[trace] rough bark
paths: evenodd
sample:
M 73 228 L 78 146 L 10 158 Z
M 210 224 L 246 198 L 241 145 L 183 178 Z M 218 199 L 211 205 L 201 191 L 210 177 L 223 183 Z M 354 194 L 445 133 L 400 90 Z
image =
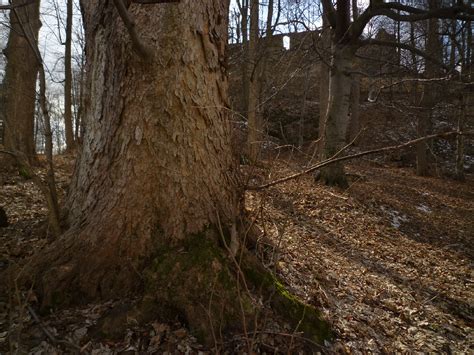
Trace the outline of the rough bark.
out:
M 132 4 L 129 10 L 136 19 L 138 32 L 142 34 L 142 40 L 154 50 L 152 62 L 144 62 L 134 52 L 125 28 L 112 4 L 96 1 L 83 1 L 86 41 L 87 64 L 86 101 L 84 112 L 85 137 L 68 198 L 68 219 L 70 230 L 80 231 L 76 236 L 69 232 L 61 239 L 74 244 L 87 244 L 92 253 L 77 256 L 89 260 L 88 265 L 73 261 L 78 272 L 77 286 L 88 296 L 110 296 L 121 288 L 130 289 L 137 280 L 126 273 L 110 272 L 127 258 L 126 268 L 139 268 L 153 250 L 152 245 L 182 240 L 188 235 L 201 232 L 210 224 L 215 224 L 218 213 L 226 223 L 235 219 L 238 204 L 235 165 L 231 156 L 225 107 L 226 81 L 220 64 L 224 59 L 224 37 L 215 34 L 213 30 L 222 35 L 225 28 L 224 6 L 216 1 L 209 2 L 199 1 L 176 5 L 141 6 Z
M 71 54 L 72 38 L 73 10 L 73 0 L 67 0 L 67 9 L 66 30 L 65 53 L 65 58 L 64 62 L 65 70 L 64 95 L 64 115 L 65 129 L 66 147 L 69 152 L 75 148 L 75 142 L 73 129 L 72 108 L 72 56 Z
M 269 275 L 243 247 L 239 249 L 246 261 L 240 270 L 233 261 L 236 249 L 227 246 L 239 246 L 239 232 L 248 228 L 241 214 L 242 200 L 237 164 L 231 152 L 227 102 L 227 83 L 223 64 L 227 27 L 226 4 L 219 0 L 183 0 L 179 4 L 143 6 L 133 4 L 127 9 L 136 22 L 135 31 L 151 55 L 144 60 L 134 52 L 130 37 L 112 2 L 83 0 L 87 60 L 86 103 L 84 107 L 84 139 L 67 201 L 69 230 L 32 262 L 44 308 L 71 302 L 116 298 L 140 290 L 144 292 L 142 302 L 117 317 L 108 318 L 101 323 L 100 330 L 106 333 L 125 327 L 127 316 L 141 321 L 180 316 L 200 340 L 212 343 L 215 332 L 245 329 L 253 320 L 258 308 L 243 285 L 242 274 L 252 276 L 248 287 L 261 287 L 274 296 L 273 302 L 295 325 L 303 316 L 302 329 L 314 340 L 320 341 L 328 335 L 327 327 L 314 309 L 294 300 L 275 282 L 268 283 Z
M 30 5 L 19 7 L 14 11 L 10 11 L 10 28 L 8 43 L 5 52 L 7 60 L 4 83 L 6 92 L 5 99 L 5 147 L 10 150 L 18 151 L 26 155 L 30 161 L 35 156 L 34 134 L 34 124 L 36 93 L 36 84 L 38 69 L 38 63 L 34 52 L 23 33 L 21 24 L 27 27 L 36 41 L 41 24 L 39 18 L 39 0 Z M 12 5 L 23 2 L 20 0 L 12 0 Z

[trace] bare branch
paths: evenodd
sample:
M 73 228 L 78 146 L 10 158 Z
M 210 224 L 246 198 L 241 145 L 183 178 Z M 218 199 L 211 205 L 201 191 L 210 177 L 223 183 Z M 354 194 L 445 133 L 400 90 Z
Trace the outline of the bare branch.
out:
M 358 42 L 360 46 L 373 45 L 385 46 L 399 48 L 408 50 L 432 62 L 447 71 L 451 69 L 446 65 L 424 51 L 421 50 L 407 44 L 388 41 L 379 40 L 373 39 L 368 39 L 364 40 L 359 40 Z
M 321 0 L 321 2 L 323 6 L 323 16 L 326 16 L 331 27 L 335 28 L 337 24 L 336 13 L 335 9 L 331 1 L 332 0 Z
M 25 2 L 21 3 L 5 5 L 0 5 L 0 11 L 3 10 L 12 10 L 21 7 L 29 5 L 35 2 L 37 0 L 25 0 Z
M 467 5 L 459 5 L 439 8 L 431 10 L 426 10 L 406 5 L 396 2 L 391 2 L 385 3 L 381 2 L 376 4 L 372 4 L 353 22 L 347 35 L 354 39 L 359 38 L 368 22 L 374 17 L 379 16 L 385 16 L 397 21 L 408 22 L 413 22 L 432 18 L 447 19 L 454 19 L 471 21 L 474 20 L 474 9 Z
M 136 31 L 136 25 L 134 19 L 130 15 L 122 0 L 113 0 L 114 3 L 122 20 L 123 20 L 124 24 L 128 31 L 131 38 L 132 42 L 134 48 L 141 57 L 145 59 L 149 59 L 151 57 L 151 53 L 149 49 L 143 44 L 138 35 Z
M 251 186 L 247 187 L 247 190 L 260 190 L 285 182 L 299 177 L 320 169 L 324 167 L 338 162 L 355 159 L 363 156 L 397 150 L 413 146 L 421 142 L 435 138 L 444 138 L 461 135 L 465 136 L 470 135 L 474 135 L 474 130 L 466 131 L 465 132 L 455 131 L 446 132 L 430 135 L 412 140 L 402 144 L 375 149 L 354 154 L 337 158 L 332 157 L 313 166 L 301 172 L 258 186 Z

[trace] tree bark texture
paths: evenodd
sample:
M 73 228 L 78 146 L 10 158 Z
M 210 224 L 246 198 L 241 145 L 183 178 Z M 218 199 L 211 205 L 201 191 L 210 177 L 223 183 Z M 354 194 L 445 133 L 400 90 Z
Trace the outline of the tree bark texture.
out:
M 330 73 L 328 110 L 326 115 L 324 137 L 324 142 L 323 159 L 330 158 L 345 146 L 347 129 L 349 121 L 349 113 L 352 81 L 350 73 L 352 66 L 354 55 L 354 51 L 349 45 L 339 44 L 333 44 L 333 52 L 332 67 Z M 335 185 L 346 187 L 347 183 L 343 164 L 336 163 L 321 170 L 321 178 L 326 184 Z
M 29 32 L 29 36 L 37 40 L 39 29 L 41 25 L 39 18 L 39 0 L 30 5 L 19 7 L 14 11 L 10 11 L 10 29 L 7 47 L 5 51 L 7 62 L 4 81 L 5 85 L 5 145 L 7 149 L 18 151 L 24 154 L 31 160 L 35 155 L 34 134 L 34 125 L 36 94 L 36 85 L 38 69 L 38 62 L 35 54 L 23 32 L 22 25 Z M 13 0 L 12 5 L 23 2 L 20 0 Z
M 124 325 L 128 316 L 141 321 L 153 319 L 182 317 L 200 341 L 211 343 L 216 332 L 242 329 L 254 319 L 256 305 L 238 282 L 230 250 L 244 222 L 240 220 L 242 205 L 237 163 L 231 151 L 227 96 L 227 82 L 223 63 L 227 32 L 227 5 L 220 0 L 183 0 L 179 4 L 147 5 L 131 4 L 127 10 L 136 23 L 136 32 L 150 56 L 143 60 L 134 50 L 130 37 L 112 1 L 82 0 L 85 29 L 87 61 L 86 68 L 87 77 L 83 120 L 85 132 L 67 203 L 69 229 L 32 264 L 40 275 L 39 284 L 43 307 L 72 302 L 80 296 L 81 301 L 116 298 L 140 290 L 144 293 L 141 303 L 116 322 Z M 313 310 L 308 318 L 301 304 L 284 298 L 284 293 L 274 290 L 288 319 L 309 319 L 304 330 L 321 342 L 328 329 Z M 255 285 L 269 277 L 254 260 L 241 267 L 247 275 L 253 275 Z M 102 332 L 113 331 L 117 323 L 104 321 Z
M 242 88 L 243 92 L 242 113 L 246 118 L 249 106 L 248 99 L 250 87 L 250 81 L 248 73 L 249 71 L 249 30 L 248 26 L 249 4 L 250 0 L 241 0 L 241 5 L 240 9 L 241 13 L 241 20 L 242 42 L 243 53 L 242 54 Z
M 348 1 L 338 1 L 335 13 L 330 14 L 333 9 L 328 0 L 323 3 L 325 13 L 332 28 L 331 45 L 331 51 L 332 55 L 330 72 L 328 105 L 324 125 L 324 133 L 322 159 L 330 158 L 344 147 L 346 139 L 346 135 L 349 122 L 350 96 L 351 90 L 351 71 L 355 55 L 355 47 L 351 46 L 350 38 L 345 37 L 348 32 L 351 23 L 350 16 L 351 3 Z M 345 174 L 343 163 L 335 163 L 321 170 L 320 177 L 324 183 L 331 185 L 337 185 L 343 187 L 347 187 L 347 180 Z M 333 16 L 332 21 L 330 16 Z
M 226 225 L 236 218 L 238 205 L 236 164 L 231 156 L 226 104 L 227 84 L 223 68 L 226 26 L 226 7 L 219 1 L 186 1 L 179 5 L 131 5 L 129 9 L 145 44 L 153 51 L 153 61 L 143 61 L 134 51 L 126 30 L 112 2 L 82 1 L 86 34 L 87 74 L 84 114 L 85 136 L 73 178 L 67 203 L 69 230 L 46 251 L 47 269 L 42 280 L 45 304 L 53 302 L 57 291 L 70 287 L 86 299 L 115 297 L 136 289 L 141 280 L 134 273 L 142 269 L 160 246 L 178 243 L 190 235 L 201 233 L 219 218 Z

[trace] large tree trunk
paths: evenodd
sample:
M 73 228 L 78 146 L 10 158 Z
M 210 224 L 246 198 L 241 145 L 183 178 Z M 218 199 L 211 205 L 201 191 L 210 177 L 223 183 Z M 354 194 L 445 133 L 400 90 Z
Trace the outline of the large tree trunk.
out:
M 4 83 L 6 92 L 5 99 L 5 148 L 25 154 L 30 160 L 34 158 L 35 153 L 34 136 L 34 124 L 36 93 L 36 84 L 38 69 L 38 63 L 34 52 L 23 33 L 22 25 L 31 32 L 31 38 L 37 39 L 39 29 L 41 25 L 39 18 L 39 0 L 30 5 L 20 7 L 10 12 L 10 30 L 8 42 L 5 52 L 7 60 Z M 21 4 L 23 0 L 13 0 L 12 5 Z
M 134 52 L 130 38 L 112 2 L 83 0 L 87 61 L 86 103 L 84 107 L 85 136 L 68 197 L 68 232 L 45 250 L 33 264 L 39 271 L 43 307 L 70 302 L 80 297 L 81 301 L 114 298 L 139 290 L 144 290 L 143 302 L 128 314 L 139 321 L 151 318 L 181 316 L 200 340 L 211 342 L 216 332 L 242 328 L 253 320 L 257 306 L 236 280 L 242 277 L 231 260 L 239 248 L 247 262 L 238 270 L 251 277 L 248 285 L 262 285 L 269 290 L 272 279 L 239 244 L 238 233 L 244 223 L 241 218 L 242 201 L 237 164 L 231 152 L 227 104 L 227 83 L 223 65 L 227 26 L 227 6 L 220 0 L 189 0 L 174 4 L 143 6 L 132 4 L 128 10 L 136 23 L 136 31 L 150 55 L 146 61 Z M 302 305 L 284 296 L 281 288 L 273 289 L 274 297 L 285 316 L 298 322 L 302 315 L 305 320 L 301 329 L 318 341 L 328 334 L 314 311 L 305 311 Z M 101 329 L 106 332 L 112 327 L 105 322 Z

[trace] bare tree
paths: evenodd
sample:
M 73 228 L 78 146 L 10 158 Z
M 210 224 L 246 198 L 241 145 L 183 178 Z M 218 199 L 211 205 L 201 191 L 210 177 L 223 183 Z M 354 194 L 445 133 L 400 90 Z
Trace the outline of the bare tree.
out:
M 402 43 L 381 41 L 382 40 L 363 40 L 361 36 L 366 26 L 374 17 L 383 16 L 399 21 L 410 22 L 434 19 L 458 19 L 471 20 L 474 15 L 474 9 L 462 2 L 454 6 L 428 9 L 406 5 L 396 2 L 373 1 L 357 18 L 351 21 L 350 16 L 350 4 L 346 1 L 338 1 L 335 7 L 330 0 L 322 0 L 324 10 L 328 15 L 328 19 L 335 32 L 332 41 L 332 55 L 329 102 L 326 119 L 325 135 L 323 157 L 330 157 L 344 146 L 349 114 L 351 65 L 356 52 L 361 46 L 370 44 L 375 45 L 383 45 L 410 50 L 419 55 L 424 56 L 427 60 L 444 66 L 426 52 Z M 321 176 L 326 183 L 347 186 L 347 181 L 342 163 L 332 165 L 321 171 Z

